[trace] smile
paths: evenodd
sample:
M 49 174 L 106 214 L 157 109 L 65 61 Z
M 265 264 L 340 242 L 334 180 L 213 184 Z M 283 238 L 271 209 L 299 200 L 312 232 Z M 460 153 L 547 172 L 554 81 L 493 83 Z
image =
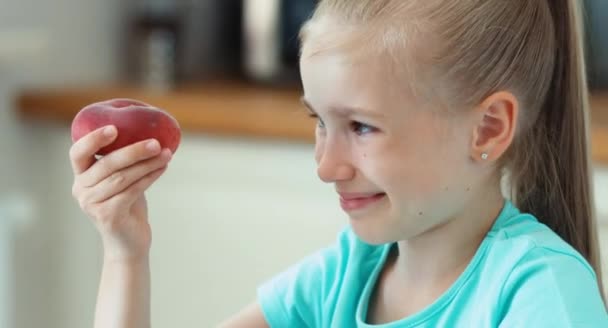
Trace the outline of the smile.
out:
M 347 212 L 361 210 L 383 199 L 387 195 L 384 193 L 366 194 L 344 193 L 340 193 L 340 204 L 343 210 Z

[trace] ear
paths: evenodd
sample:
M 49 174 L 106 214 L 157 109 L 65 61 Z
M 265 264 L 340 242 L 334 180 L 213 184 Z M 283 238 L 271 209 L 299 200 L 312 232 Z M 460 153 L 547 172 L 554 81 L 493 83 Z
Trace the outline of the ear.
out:
M 474 127 L 472 142 L 471 155 L 474 160 L 481 160 L 483 154 L 487 154 L 486 161 L 494 161 L 500 158 L 512 143 L 515 133 L 518 119 L 519 105 L 517 99 L 511 92 L 501 91 L 488 96 L 475 110 L 479 115 L 474 116 L 479 118 Z

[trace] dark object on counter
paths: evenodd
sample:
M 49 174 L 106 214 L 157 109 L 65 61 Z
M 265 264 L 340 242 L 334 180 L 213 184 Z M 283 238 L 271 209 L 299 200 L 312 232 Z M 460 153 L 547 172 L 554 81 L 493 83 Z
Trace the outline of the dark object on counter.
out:
M 157 90 L 171 90 L 176 84 L 218 79 L 242 77 L 241 51 L 242 29 L 242 0 L 130 0 L 137 3 L 132 4 L 128 23 L 129 29 L 129 59 L 128 66 L 129 78 L 144 86 Z
M 159 91 L 166 91 L 172 89 L 176 83 L 179 52 L 182 31 L 180 14 L 177 7 L 171 5 L 171 1 L 162 2 L 165 5 L 157 5 L 161 2 L 153 2 L 148 3 L 144 2 L 135 9 L 129 20 L 128 55 L 128 65 L 129 79 L 147 88 Z
M 228 78 L 241 77 L 241 56 L 242 22 L 241 18 L 242 12 L 242 0 L 187 0 L 183 10 L 183 29 L 181 49 L 181 53 L 177 70 L 180 81 L 197 81 Z
M 300 44 L 298 36 L 300 28 L 312 14 L 317 3 L 317 0 L 244 0 L 243 11 L 243 36 L 244 48 L 243 63 L 246 76 L 254 81 L 276 85 L 289 85 L 299 83 L 300 77 L 298 61 Z
M 586 46 L 590 83 L 590 87 L 594 89 L 608 89 L 608 1 L 604 0 L 585 0 L 585 13 L 587 37 L 587 48 Z

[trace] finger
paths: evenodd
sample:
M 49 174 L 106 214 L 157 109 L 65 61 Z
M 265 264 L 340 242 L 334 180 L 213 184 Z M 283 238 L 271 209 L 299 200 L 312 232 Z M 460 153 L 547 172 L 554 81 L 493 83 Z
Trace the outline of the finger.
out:
M 102 148 L 112 143 L 117 136 L 117 130 L 115 126 L 109 125 L 110 126 L 105 126 L 95 130 L 82 137 L 71 146 L 69 154 L 72 167 L 74 174 L 80 174 L 85 171 L 96 161 L 95 154 Z
M 115 195 L 106 201 L 106 204 L 111 207 L 118 208 L 126 205 L 130 207 L 154 182 L 158 180 L 166 170 L 167 166 L 163 167 L 151 172 L 142 178 L 131 185 L 120 193 Z
M 93 193 L 88 197 L 87 202 L 96 203 L 102 202 L 122 192 L 130 186 L 149 174 L 166 166 L 171 158 L 171 154 L 170 150 L 166 149 L 159 155 L 153 158 L 144 161 L 137 164 L 115 172 L 95 186 L 89 189 L 88 192 Z
M 117 150 L 105 156 L 92 165 L 90 169 L 83 173 L 80 179 L 80 183 L 86 187 L 91 187 L 96 185 L 116 172 L 134 165 L 139 162 L 158 156 L 161 151 L 160 143 L 154 139 L 141 141 Z

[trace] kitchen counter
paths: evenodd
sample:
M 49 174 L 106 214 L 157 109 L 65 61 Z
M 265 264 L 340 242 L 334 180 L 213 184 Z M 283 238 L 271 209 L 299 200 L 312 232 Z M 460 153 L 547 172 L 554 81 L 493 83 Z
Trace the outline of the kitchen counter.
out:
M 296 88 L 288 89 L 278 89 L 233 82 L 214 82 L 197 85 L 184 86 L 167 93 L 152 92 L 128 85 L 119 85 L 47 89 L 30 89 L 22 91 L 17 98 L 17 109 L 22 117 L 28 119 L 46 119 L 61 120 L 69 123 L 80 109 L 87 104 L 112 98 L 132 98 L 147 102 L 170 112 L 179 122 L 184 131 L 201 132 L 224 135 L 261 137 L 310 142 L 314 140 L 314 121 L 309 118 L 299 100 L 301 93 Z M 608 91 L 591 95 L 591 125 L 592 157 L 595 162 L 604 165 L 608 165 Z
M 299 100 L 301 93 L 296 89 L 279 89 L 262 87 L 241 83 L 217 82 L 199 85 L 184 86 L 169 92 L 154 92 L 129 85 L 119 85 L 49 89 L 25 90 L 18 95 L 16 107 L 23 118 L 57 119 L 70 122 L 81 108 L 90 103 L 115 98 L 130 98 L 143 101 L 165 110 L 175 117 L 184 131 L 201 132 L 224 135 L 248 136 L 277 138 L 310 142 L 314 140 L 314 121 L 307 116 Z

